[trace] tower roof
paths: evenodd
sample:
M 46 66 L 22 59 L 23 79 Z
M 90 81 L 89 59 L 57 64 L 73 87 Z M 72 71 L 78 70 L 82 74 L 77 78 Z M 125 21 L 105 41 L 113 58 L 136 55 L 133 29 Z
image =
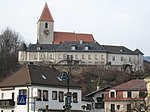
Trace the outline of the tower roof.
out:
M 39 21 L 45 21 L 54 22 L 53 18 L 47 4 L 46 2 L 45 5 L 41 15 Z

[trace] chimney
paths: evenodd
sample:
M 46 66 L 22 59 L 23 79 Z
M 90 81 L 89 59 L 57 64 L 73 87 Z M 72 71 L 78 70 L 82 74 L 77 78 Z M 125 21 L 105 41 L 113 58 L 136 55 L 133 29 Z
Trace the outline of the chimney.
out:
M 80 40 L 80 44 L 83 44 L 83 42 L 84 41 Z

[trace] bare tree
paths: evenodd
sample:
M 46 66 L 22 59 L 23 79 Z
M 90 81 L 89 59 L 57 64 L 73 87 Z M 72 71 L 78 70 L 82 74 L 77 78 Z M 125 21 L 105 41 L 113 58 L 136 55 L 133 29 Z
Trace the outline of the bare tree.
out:
M 15 69 L 17 64 L 17 54 L 18 56 L 17 52 L 20 46 L 23 42 L 21 39 L 21 35 L 20 37 L 19 33 L 16 32 L 9 28 L 6 28 L 0 35 L 0 72 L 1 70 L 0 74 L 0 78 L 6 77 L 5 76 L 6 74 L 10 72 L 10 71 Z
M 23 40 L 22 42 L 21 37 L 19 33 L 14 31 L 11 29 L 7 27 L 4 31 L 3 30 L 0 36 L 0 40 L 1 44 L 0 42 L 1 50 L 1 52 L 4 53 L 17 53 L 18 48 L 19 49 L 21 43 L 22 45 Z

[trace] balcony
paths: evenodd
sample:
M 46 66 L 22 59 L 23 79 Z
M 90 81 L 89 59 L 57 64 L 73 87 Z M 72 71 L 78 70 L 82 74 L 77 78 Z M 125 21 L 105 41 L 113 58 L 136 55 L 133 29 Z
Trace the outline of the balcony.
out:
M 14 107 L 15 105 L 15 104 L 14 100 L 10 99 L 2 99 L 4 100 L 0 100 L 0 107 L 6 107 L 4 108 L 9 107 Z

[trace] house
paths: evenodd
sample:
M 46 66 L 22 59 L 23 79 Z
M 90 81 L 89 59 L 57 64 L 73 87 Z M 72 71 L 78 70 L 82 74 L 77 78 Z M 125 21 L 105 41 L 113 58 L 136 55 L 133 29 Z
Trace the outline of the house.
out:
M 107 86 L 102 88 L 96 88 L 98 89 L 84 96 L 87 98 L 91 98 L 92 99 L 92 103 L 91 107 L 90 112 L 104 112 L 105 107 L 104 103 L 105 104 L 104 102 L 105 90 L 111 87 Z
M 66 102 L 66 93 L 68 93 L 68 91 L 71 95 L 71 106 L 72 106 L 71 110 L 76 112 L 82 110 L 81 105 L 81 90 L 79 85 L 75 84 L 70 80 L 69 86 L 68 85 L 66 80 L 62 81 L 58 80 L 61 73 L 57 70 L 48 66 L 47 66 L 25 65 L 16 72 L 5 79 L 0 83 L 0 111 L 3 112 L 23 112 L 21 111 L 28 112 L 45 112 L 46 108 L 49 112 L 51 112 L 55 111 L 60 112 L 64 110 L 64 106 Z M 69 88 L 69 90 L 68 90 L 68 86 Z
M 60 60 L 63 64 L 67 63 L 63 60 L 71 59 L 75 61 L 73 62 L 79 65 L 100 65 L 104 66 L 105 65 L 109 65 L 119 67 L 120 70 L 123 65 L 128 66 L 133 70 L 131 71 L 136 71 L 138 70 L 143 71 L 143 53 L 138 50 L 132 51 L 129 49 L 123 46 L 119 46 L 101 45 L 97 42 L 96 41 L 92 35 L 92 34 L 66 32 L 54 31 L 54 20 L 50 11 L 47 4 L 45 4 L 44 8 L 40 17 L 37 23 L 37 43 L 35 44 L 30 44 L 27 48 L 25 44 L 23 44 L 18 52 L 18 60 L 20 64 L 29 63 L 27 62 L 37 63 L 41 63 L 56 64 L 60 62 Z
M 129 112 L 133 111 L 134 112 L 134 110 L 141 111 L 145 112 L 144 108 L 145 104 L 145 99 L 147 90 L 146 88 L 146 84 L 143 79 L 135 79 L 137 80 L 132 80 L 121 84 L 119 85 L 106 90 L 104 101 L 105 101 L 105 112 Z
M 148 76 L 149 77 L 145 77 L 144 81 L 145 81 L 147 89 L 147 95 L 146 100 L 146 104 L 148 108 L 149 111 L 150 109 L 150 77 Z
M 103 46 L 107 51 L 107 58 L 108 56 L 107 62 L 111 65 L 118 66 L 123 65 L 127 65 L 131 67 L 132 71 L 143 71 L 144 69 L 144 64 L 143 59 L 144 61 L 144 56 L 143 56 L 144 54 L 138 49 L 137 49 L 134 51 L 131 50 L 123 46 L 117 46 L 107 45 L 103 45 Z

